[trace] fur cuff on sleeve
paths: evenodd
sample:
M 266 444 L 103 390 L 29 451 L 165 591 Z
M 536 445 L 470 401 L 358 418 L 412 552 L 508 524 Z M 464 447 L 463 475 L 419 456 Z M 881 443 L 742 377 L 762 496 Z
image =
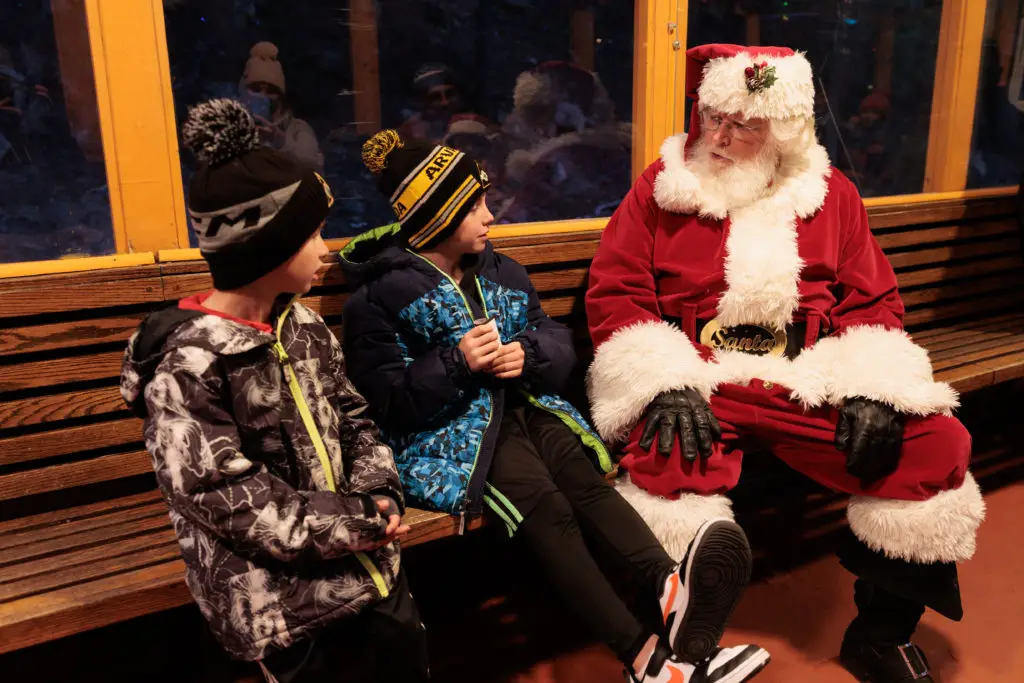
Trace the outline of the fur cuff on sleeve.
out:
M 959 405 L 958 394 L 947 384 L 933 380 L 931 363 L 926 350 L 915 344 L 904 330 L 864 325 L 851 327 L 839 336 L 821 340 L 811 349 L 802 354 L 796 363 L 813 365 L 826 379 L 827 401 L 838 408 L 847 398 L 862 397 L 887 403 L 902 413 L 921 416 L 936 414 L 949 414 Z
M 609 442 L 622 441 L 637 423 L 646 408 L 655 397 L 668 390 L 687 388 L 696 389 L 708 399 L 715 386 L 712 377 L 699 353 L 686 335 L 677 327 L 664 321 L 640 323 L 620 329 L 598 348 L 587 376 L 587 386 L 593 421 L 602 438 Z

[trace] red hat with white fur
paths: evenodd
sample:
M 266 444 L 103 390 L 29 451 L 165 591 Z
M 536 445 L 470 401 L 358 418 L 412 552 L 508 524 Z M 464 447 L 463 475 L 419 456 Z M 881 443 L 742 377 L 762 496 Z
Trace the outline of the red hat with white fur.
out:
M 686 80 L 687 96 L 695 99 L 691 118 L 687 146 L 693 144 L 700 136 L 699 109 L 710 108 L 725 114 L 740 114 L 746 117 L 779 120 L 813 117 L 814 108 L 814 90 L 812 69 L 804 55 L 783 47 L 748 47 L 726 44 L 709 44 L 691 48 L 687 52 Z

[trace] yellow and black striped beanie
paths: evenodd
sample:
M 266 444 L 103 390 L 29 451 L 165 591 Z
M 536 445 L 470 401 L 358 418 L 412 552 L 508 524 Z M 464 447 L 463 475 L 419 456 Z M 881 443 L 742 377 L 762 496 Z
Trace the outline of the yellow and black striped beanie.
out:
M 388 199 L 401 226 L 401 233 L 414 251 L 427 250 L 441 243 L 454 233 L 489 185 L 487 175 L 474 160 L 464 153 L 450 147 L 418 141 L 403 141 L 395 130 L 384 130 L 371 137 L 362 148 L 362 160 L 369 170 L 379 176 L 378 188 Z

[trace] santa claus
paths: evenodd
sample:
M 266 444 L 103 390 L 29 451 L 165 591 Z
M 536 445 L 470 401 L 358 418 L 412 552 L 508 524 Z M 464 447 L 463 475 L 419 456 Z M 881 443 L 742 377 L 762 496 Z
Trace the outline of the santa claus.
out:
M 985 503 L 968 469 L 972 438 L 951 413 L 959 401 L 951 387 L 933 379 L 929 357 L 902 329 L 903 308 L 893 270 L 872 235 L 865 210 L 855 186 L 834 168 L 814 132 L 812 70 L 805 57 L 788 49 L 706 45 L 687 52 L 687 83 L 695 100 L 688 135 L 666 139 L 659 159 L 644 172 L 606 227 L 590 271 L 587 310 L 596 355 L 587 380 L 593 419 L 604 438 L 623 447 L 621 490 L 672 553 L 681 557 L 698 526 L 708 519 L 732 515 L 726 493 L 738 482 L 744 450 L 763 447 L 817 482 L 851 495 L 847 513 L 851 532 L 838 553 L 844 566 L 856 575 L 855 598 L 859 611 L 841 643 L 841 661 L 855 675 L 874 682 L 932 681 L 924 655 L 909 641 L 926 606 L 956 621 L 963 617 L 955 563 L 972 557 Z

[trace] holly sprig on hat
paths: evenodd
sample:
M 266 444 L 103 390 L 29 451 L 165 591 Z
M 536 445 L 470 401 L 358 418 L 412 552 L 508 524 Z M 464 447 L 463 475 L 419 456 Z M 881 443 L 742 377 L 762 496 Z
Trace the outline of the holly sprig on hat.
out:
M 775 83 L 777 79 L 775 66 L 771 66 L 765 61 L 751 65 L 745 69 L 746 85 L 750 94 L 764 90 L 771 87 Z

